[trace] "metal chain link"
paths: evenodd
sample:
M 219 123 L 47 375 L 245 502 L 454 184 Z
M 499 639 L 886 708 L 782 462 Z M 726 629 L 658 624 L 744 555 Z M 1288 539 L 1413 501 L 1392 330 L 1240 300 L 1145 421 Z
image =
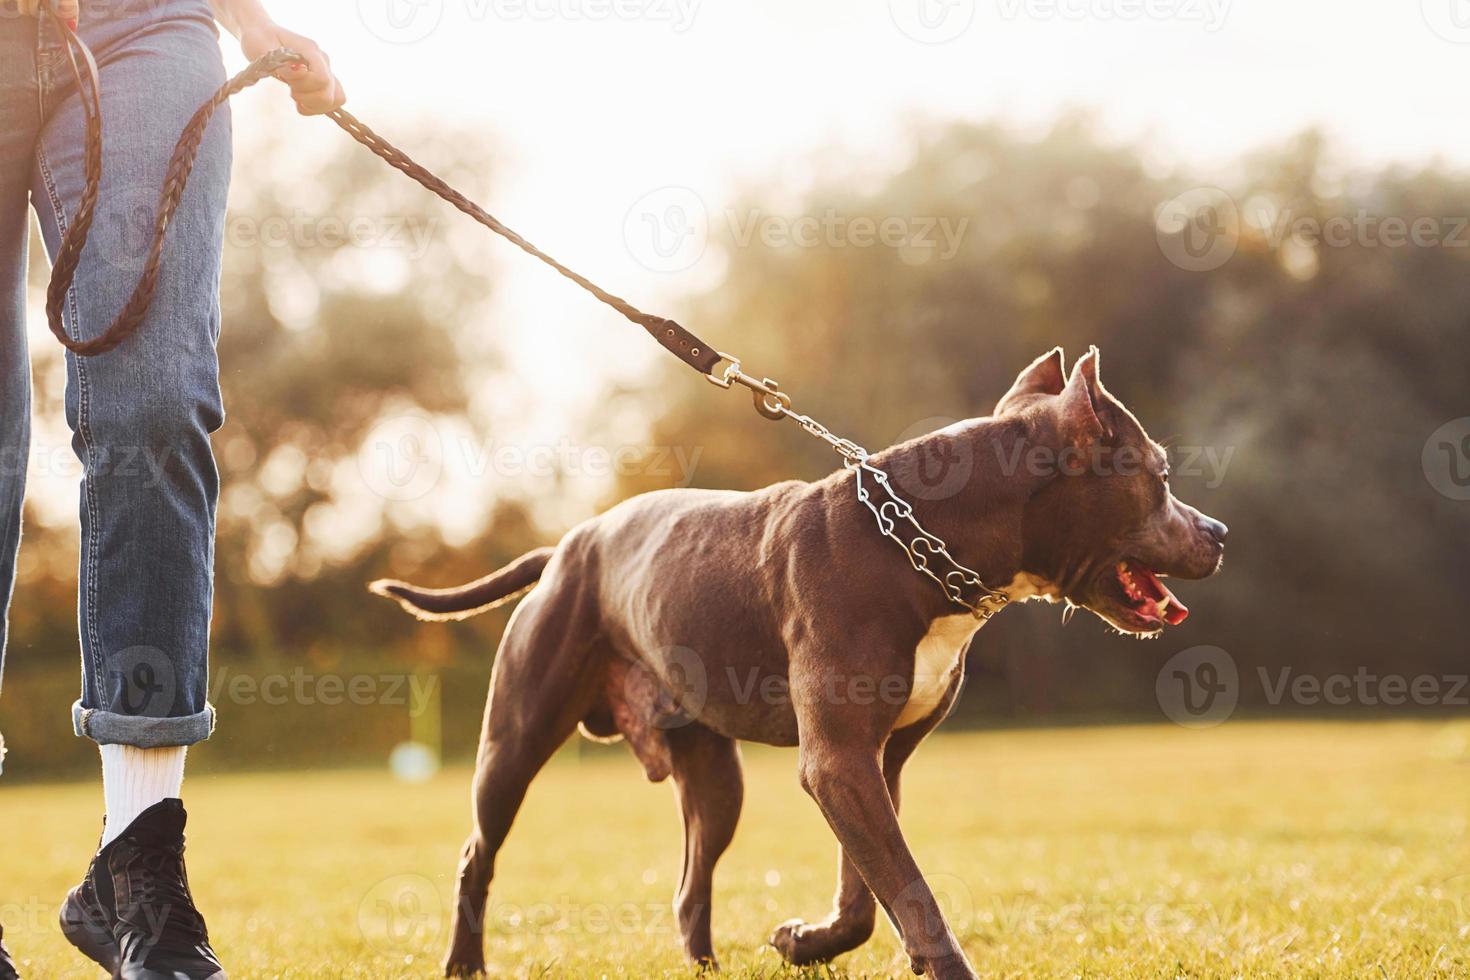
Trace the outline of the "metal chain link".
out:
M 914 569 L 934 581 L 952 602 L 966 609 L 983 624 L 1010 601 L 1005 592 L 988 588 L 978 573 L 953 558 L 944 540 L 923 527 L 914 513 L 913 507 L 895 491 L 888 473 L 869 462 L 869 451 L 851 440 L 839 436 L 810 416 L 793 411 L 791 397 L 780 390 L 779 384 L 771 378 L 758 379 L 744 373 L 739 359 L 721 352 L 722 360 L 730 362 L 723 372 L 706 376 L 715 386 L 728 389 L 737 383 L 752 390 L 756 409 L 764 417 L 775 420 L 790 419 L 808 433 L 826 443 L 844 459 L 844 467 L 854 472 L 857 498 L 872 513 L 881 534 L 902 548 Z M 882 499 L 875 501 L 875 493 L 865 484 L 865 475 L 880 487 Z M 978 596 L 972 600 L 966 594 L 977 592 Z M 930 567 L 933 560 L 940 568 Z

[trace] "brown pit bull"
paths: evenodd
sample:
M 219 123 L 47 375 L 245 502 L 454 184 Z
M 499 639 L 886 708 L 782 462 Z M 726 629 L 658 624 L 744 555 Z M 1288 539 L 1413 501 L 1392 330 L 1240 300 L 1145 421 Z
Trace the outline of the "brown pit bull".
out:
M 463 619 L 530 590 L 510 621 L 494 665 L 474 784 L 474 824 L 459 864 L 455 924 L 445 972 L 459 977 L 483 970 L 482 926 L 494 861 L 532 778 L 578 726 L 591 738 L 625 738 L 653 781 L 673 775 L 684 817 L 685 859 L 675 907 L 686 953 L 699 963 L 714 964 L 710 917 L 713 870 L 734 832 L 743 797 L 738 739 L 799 748 L 799 782 L 817 803 L 841 844 L 840 879 L 833 912 L 820 922 L 790 921 L 778 928 L 771 942 L 794 965 L 828 960 L 865 942 L 874 928 L 877 899 L 898 931 L 914 971 L 944 978 L 975 976 L 905 842 L 897 816 L 900 768 L 955 703 L 968 644 L 981 623 L 910 566 L 902 550 L 878 532 L 872 514 L 856 499 L 853 473 L 844 469 L 816 482 L 785 482 L 751 493 L 679 489 L 640 495 L 571 530 L 557 547 L 534 550 L 504 569 L 456 590 L 427 590 L 385 580 L 371 586 L 425 620 Z M 1160 577 L 1203 579 L 1221 565 L 1226 526 L 1172 497 L 1164 451 L 1101 385 L 1095 348 L 1065 376 L 1060 348 L 1028 366 L 989 417 L 963 422 L 885 450 L 872 459 L 901 489 L 914 483 L 927 459 L 958 456 L 971 462 L 970 476 L 943 499 L 911 499 L 925 528 L 947 541 L 951 553 L 1015 601 L 1036 598 L 1085 606 L 1124 634 L 1155 635 L 1189 614 Z

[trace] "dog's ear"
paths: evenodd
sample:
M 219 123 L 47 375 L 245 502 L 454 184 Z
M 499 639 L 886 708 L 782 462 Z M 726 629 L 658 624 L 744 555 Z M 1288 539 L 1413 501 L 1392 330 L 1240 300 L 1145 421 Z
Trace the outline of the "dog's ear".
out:
M 999 416 L 1014 407 L 1018 399 L 1030 395 L 1058 395 L 1064 390 L 1065 378 L 1063 367 L 1063 352 L 1059 346 L 1035 360 L 1019 374 L 1011 389 L 997 403 L 994 414 Z
M 1103 388 L 1099 379 L 1099 352 L 1095 346 L 1074 364 L 1072 373 L 1058 399 L 1059 422 L 1062 438 L 1072 446 L 1086 448 L 1105 438 L 1110 438 L 1112 434 L 1104 419 L 1106 413 Z

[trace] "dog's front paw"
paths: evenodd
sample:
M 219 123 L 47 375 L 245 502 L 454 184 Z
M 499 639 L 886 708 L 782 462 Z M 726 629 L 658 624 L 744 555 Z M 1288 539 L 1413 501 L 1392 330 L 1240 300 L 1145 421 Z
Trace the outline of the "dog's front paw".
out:
M 849 923 L 838 921 L 809 924 L 799 919 L 793 919 L 779 925 L 769 942 L 787 962 L 797 966 L 827 961 L 862 944 L 871 935 L 872 927 L 861 922 Z
M 797 936 L 799 930 L 806 928 L 806 924 L 800 919 L 791 919 L 777 927 L 770 940 L 770 945 L 774 947 L 786 961 L 797 964 L 796 953 L 798 941 Z
M 962 953 L 957 952 L 941 957 L 924 957 L 911 955 L 910 961 L 913 972 L 924 976 L 930 980 L 977 980 L 977 973 Z
M 457 979 L 482 977 L 486 975 L 485 967 L 483 960 L 473 961 L 467 958 L 451 958 L 444 963 L 444 977 Z

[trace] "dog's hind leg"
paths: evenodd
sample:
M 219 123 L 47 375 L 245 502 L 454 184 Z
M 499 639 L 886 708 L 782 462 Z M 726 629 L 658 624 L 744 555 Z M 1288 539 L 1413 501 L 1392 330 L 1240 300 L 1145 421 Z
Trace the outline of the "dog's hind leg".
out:
M 695 723 L 671 729 L 665 733 L 672 760 L 672 771 L 684 820 L 684 864 L 674 908 L 687 954 L 698 963 L 716 965 L 711 934 L 712 881 L 715 865 L 733 838 L 743 799 L 743 779 L 737 742 Z
M 453 933 L 445 964 L 446 976 L 467 977 L 484 972 L 484 917 L 496 855 L 507 835 L 532 779 L 574 730 L 597 696 L 596 672 L 586 665 L 596 637 L 571 606 L 575 593 L 557 588 L 555 582 L 543 582 L 517 609 L 507 629 L 494 665 L 472 791 L 474 827 L 463 848 L 457 876 Z

